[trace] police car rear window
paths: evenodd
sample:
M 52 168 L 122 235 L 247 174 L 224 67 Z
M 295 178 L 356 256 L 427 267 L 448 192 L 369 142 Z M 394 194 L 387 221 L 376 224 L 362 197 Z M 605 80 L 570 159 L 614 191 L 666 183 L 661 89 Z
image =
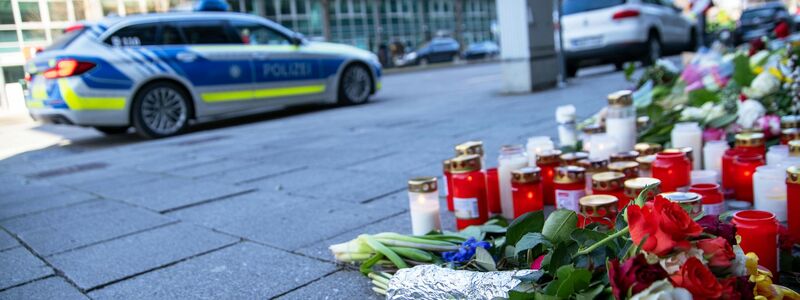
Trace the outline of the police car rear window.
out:
M 226 22 L 203 21 L 203 22 L 192 21 L 177 22 L 182 31 L 187 44 L 242 44 L 242 40 L 234 39 Z
M 156 44 L 156 35 L 158 27 L 158 24 L 140 24 L 128 26 L 117 31 L 106 39 L 105 43 L 115 46 L 143 46 Z

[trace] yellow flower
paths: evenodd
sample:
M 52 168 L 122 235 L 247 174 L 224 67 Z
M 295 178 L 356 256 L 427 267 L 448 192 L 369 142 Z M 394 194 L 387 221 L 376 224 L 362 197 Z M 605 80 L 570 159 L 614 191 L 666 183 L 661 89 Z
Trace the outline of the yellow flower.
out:
M 768 71 L 769 71 L 769 73 L 776 77 L 779 81 L 784 82 L 789 82 L 789 78 L 784 76 L 783 75 L 780 70 L 776 67 L 770 67 Z
M 800 299 L 800 295 L 799 293 L 788 288 L 780 285 L 774 285 L 774 286 L 782 296 L 784 300 L 785 299 L 792 300 L 796 300 Z
M 748 274 L 752 276 L 757 275 L 758 271 L 758 257 L 754 252 L 750 252 L 746 254 L 746 259 L 745 266 L 746 264 L 747 274 Z
M 759 66 L 755 66 L 752 71 L 753 71 L 754 74 L 761 74 L 763 71 L 763 67 Z

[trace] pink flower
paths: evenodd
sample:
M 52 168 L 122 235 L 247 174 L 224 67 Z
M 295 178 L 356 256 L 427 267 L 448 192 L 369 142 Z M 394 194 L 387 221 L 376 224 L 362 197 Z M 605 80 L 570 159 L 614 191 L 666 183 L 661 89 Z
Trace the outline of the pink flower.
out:
M 545 257 L 545 255 L 541 255 L 532 262 L 531 267 L 532 270 L 537 270 L 541 269 L 541 265 Z
M 767 138 L 774 137 L 780 135 L 781 129 L 780 121 L 780 117 L 775 115 L 766 115 L 759 118 L 756 122 L 756 126 L 762 129 L 766 137 Z
M 726 133 L 724 129 L 720 128 L 708 128 L 703 131 L 703 140 L 707 142 L 708 141 L 714 141 L 723 140 L 725 137 Z

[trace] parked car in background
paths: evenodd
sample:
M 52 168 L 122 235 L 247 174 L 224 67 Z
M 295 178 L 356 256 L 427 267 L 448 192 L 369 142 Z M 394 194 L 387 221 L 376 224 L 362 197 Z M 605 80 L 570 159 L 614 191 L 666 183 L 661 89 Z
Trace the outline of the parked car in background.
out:
M 460 59 L 460 45 L 454 38 L 435 38 L 429 42 L 424 44 L 416 50 L 408 53 L 401 57 L 395 60 L 395 66 L 426 65 L 431 63 L 455 61 Z
M 734 43 L 738 45 L 764 36 L 770 36 L 778 25 L 782 22 L 786 22 L 789 28 L 793 28 L 794 20 L 784 5 L 779 2 L 771 2 L 763 5 L 749 8 L 743 11 L 734 32 Z
M 651 64 L 664 54 L 674 53 L 695 48 L 698 40 L 698 31 L 695 22 L 681 14 L 681 10 L 667 0 L 563 0 L 562 5 L 562 32 L 567 71 L 569 76 L 574 76 L 580 67 L 604 63 L 613 63 L 619 70 L 626 61 L 639 60 L 646 64 Z
M 470 44 L 467 48 L 463 53 L 463 57 L 468 60 L 490 58 L 499 55 L 500 51 L 499 46 L 497 43 L 490 41 L 481 42 Z

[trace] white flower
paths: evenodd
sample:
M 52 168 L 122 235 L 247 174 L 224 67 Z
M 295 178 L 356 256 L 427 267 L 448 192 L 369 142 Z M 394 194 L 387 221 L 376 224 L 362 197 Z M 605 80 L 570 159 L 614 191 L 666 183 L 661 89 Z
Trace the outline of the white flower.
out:
M 676 288 L 666 279 L 665 279 L 651 283 L 651 286 L 630 298 L 632 300 L 689 300 L 693 299 L 691 294 L 688 290 L 681 288 Z
M 731 265 L 728 271 L 734 276 L 743 276 L 747 275 L 746 262 L 746 256 L 742 248 L 738 245 L 734 245 L 732 248 L 735 255 L 735 259 L 731 263 Z
M 682 265 L 691 257 L 695 257 L 700 261 L 705 263 L 703 256 L 703 251 L 697 248 L 693 248 L 687 251 L 679 253 L 670 257 L 663 258 L 659 260 L 659 264 L 671 275 L 677 273 Z
M 780 87 L 780 80 L 773 75 L 769 72 L 762 72 L 752 81 L 750 86 L 743 89 L 746 95 L 751 98 L 760 99 L 777 91 Z
M 684 121 L 697 120 L 702 120 L 706 115 L 702 108 L 694 107 L 685 107 L 681 112 L 680 116 L 680 120 Z
M 766 111 L 762 104 L 758 101 L 749 99 L 739 104 L 737 115 L 738 115 L 737 124 L 745 128 L 752 128 L 757 120 L 761 117 L 765 115 Z
M 715 119 L 723 116 L 727 113 L 724 107 L 724 105 L 720 104 L 716 105 L 712 105 L 712 107 L 708 110 L 707 115 L 705 119 L 706 122 L 708 122 Z
M 760 51 L 751 56 L 749 62 L 751 69 L 754 69 L 763 65 L 767 60 L 770 55 L 769 51 L 765 50 L 760 50 Z

